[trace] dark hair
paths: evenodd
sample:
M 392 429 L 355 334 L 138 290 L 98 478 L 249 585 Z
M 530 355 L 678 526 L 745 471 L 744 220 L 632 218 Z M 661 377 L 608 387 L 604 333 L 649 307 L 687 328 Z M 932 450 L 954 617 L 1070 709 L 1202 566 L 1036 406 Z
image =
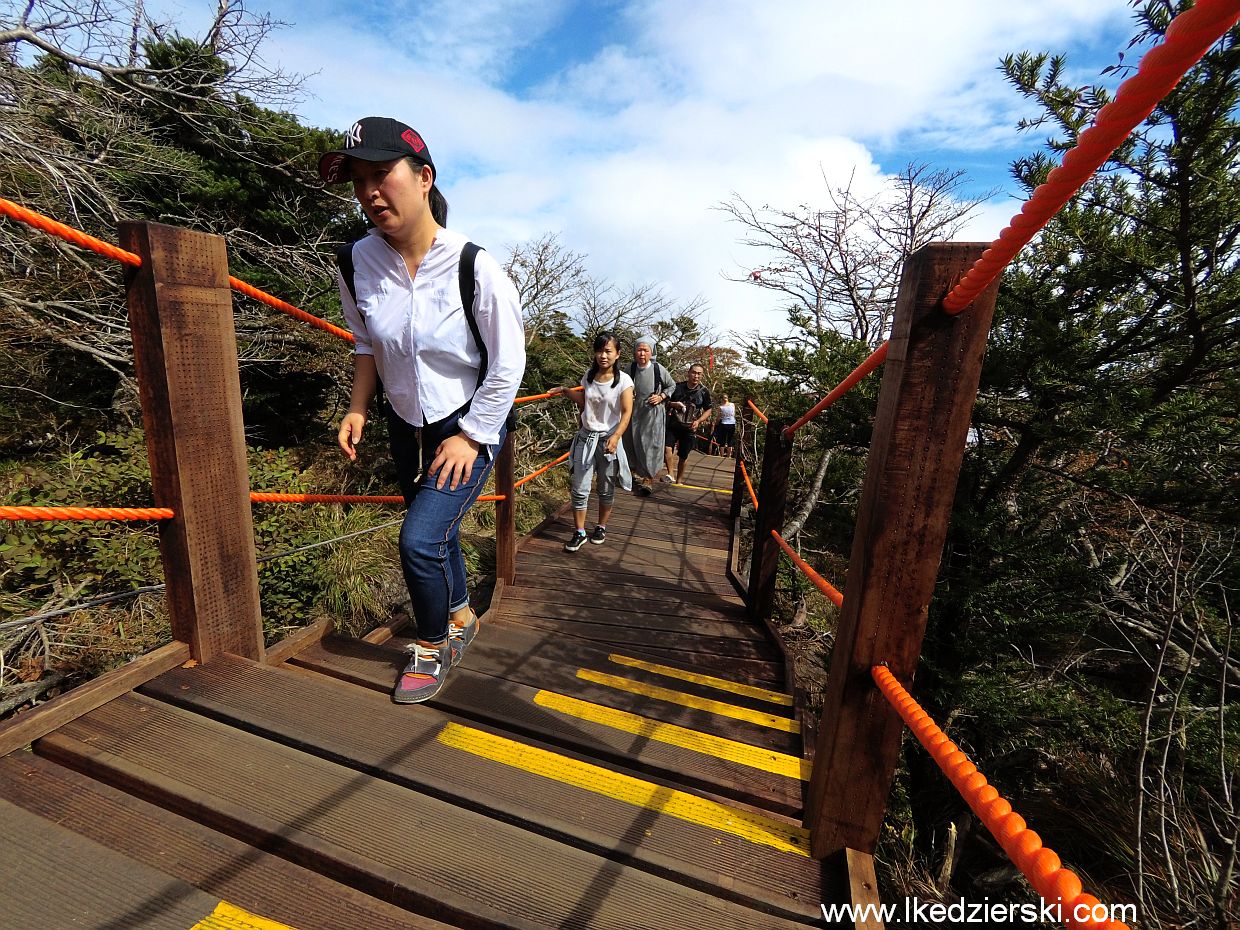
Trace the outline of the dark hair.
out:
M 600 331 L 594 339 L 592 352 L 596 353 L 606 347 L 607 343 L 614 343 L 619 355 L 620 345 L 619 339 L 613 331 Z M 586 375 L 588 383 L 593 383 L 598 370 L 597 362 L 593 361 Z M 618 387 L 620 380 L 616 375 L 613 367 L 612 389 Z
M 447 202 L 434 181 L 428 195 L 430 209 L 432 217 L 439 226 L 446 228 L 447 224 L 448 206 Z M 405 160 L 409 163 L 411 169 L 420 174 L 422 168 L 426 163 L 412 156 L 406 156 Z M 434 168 L 431 169 L 434 177 Z

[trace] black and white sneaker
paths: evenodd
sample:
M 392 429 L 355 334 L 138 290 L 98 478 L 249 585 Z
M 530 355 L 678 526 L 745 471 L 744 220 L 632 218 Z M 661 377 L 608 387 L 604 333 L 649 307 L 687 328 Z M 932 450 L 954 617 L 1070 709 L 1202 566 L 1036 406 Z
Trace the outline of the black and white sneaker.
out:
M 574 532 L 569 541 L 564 544 L 564 551 L 569 552 L 575 552 L 581 548 L 585 543 L 588 537 L 584 530 L 580 530 Z
M 606 537 L 606 528 L 602 525 L 597 525 L 588 538 L 592 544 L 604 544 Z

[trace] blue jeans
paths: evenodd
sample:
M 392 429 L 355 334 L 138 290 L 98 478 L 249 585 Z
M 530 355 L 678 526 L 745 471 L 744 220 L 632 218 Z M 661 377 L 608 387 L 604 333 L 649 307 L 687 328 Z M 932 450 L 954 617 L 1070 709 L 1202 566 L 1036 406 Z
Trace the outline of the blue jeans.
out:
M 418 638 L 437 645 L 447 639 L 449 614 L 468 605 L 467 577 L 459 540 L 459 524 L 479 495 L 491 470 L 497 446 L 481 446 L 468 481 L 451 490 L 448 484 L 437 490 L 436 479 L 425 474 L 441 441 L 457 433 L 460 411 L 418 430 L 391 412 L 388 417 L 391 449 L 403 495 L 409 507 L 399 535 L 400 561 L 412 604 Z M 502 428 L 498 443 L 502 445 L 506 431 Z

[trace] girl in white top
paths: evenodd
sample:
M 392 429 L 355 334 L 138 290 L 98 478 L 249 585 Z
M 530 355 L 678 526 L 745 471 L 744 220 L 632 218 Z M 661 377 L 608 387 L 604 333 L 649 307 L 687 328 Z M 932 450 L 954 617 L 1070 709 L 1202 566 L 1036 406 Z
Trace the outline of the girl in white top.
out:
M 355 364 L 350 406 L 338 430 L 339 447 L 353 461 L 367 425 L 370 407 L 381 381 L 392 408 L 387 421 L 391 448 L 408 510 L 400 534 L 400 557 L 418 631 L 414 655 L 395 685 L 393 696 L 398 703 L 422 702 L 434 696 L 479 629 L 470 606 L 458 525 L 481 491 L 499 445 L 504 442 L 506 421 L 525 368 L 525 344 L 521 308 L 515 288 L 495 259 L 482 250 L 474 258 L 473 307 L 464 308 L 459 276 L 466 236 L 446 230 L 447 204 L 435 184 L 436 170 L 423 138 L 409 126 L 389 118 L 368 117 L 352 125 L 343 148 L 322 154 L 319 175 L 329 183 L 352 182 L 354 194 L 374 229 L 351 248 L 352 282 L 341 276 L 340 289 L 344 315 L 355 337 Z
M 565 546 L 565 551 L 576 552 L 587 539 L 585 524 L 592 479 L 598 477 L 599 518 L 595 528 L 588 538 L 593 544 L 602 544 L 606 537 L 606 525 L 612 511 L 617 483 L 626 491 L 632 488 L 631 474 L 621 439 L 628 427 L 632 416 L 634 388 L 631 377 L 615 367 L 619 357 L 619 342 L 614 333 L 604 332 L 595 337 L 593 348 L 594 363 L 581 380 L 581 391 L 572 391 L 569 395 L 581 410 L 580 429 L 574 438 L 570 451 L 570 466 L 572 478 L 571 499 L 575 522 L 575 532 Z M 567 393 L 564 388 L 552 388 L 551 394 Z

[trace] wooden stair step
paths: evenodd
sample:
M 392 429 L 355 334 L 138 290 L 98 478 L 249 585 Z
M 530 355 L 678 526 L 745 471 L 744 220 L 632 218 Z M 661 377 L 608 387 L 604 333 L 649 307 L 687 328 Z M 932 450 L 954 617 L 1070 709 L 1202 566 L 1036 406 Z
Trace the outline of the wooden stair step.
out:
M 197 925 L 216 910 L 221 900 L 162 872 L 144 865 L 0 798 L 0 926 L 14 930 L 83 927 L 155 930 L 186 930 Z
M 348 912 L 351 926 L 375 930 L 448 930 L 448 926 L 394 906 L 31 753 L 19 753 L 0 758 L 0 797 L 135 862 L 159 871 L 247 911 L 304 930 L 341 930 L 340 913 Z M 25 926 L 42 926 L 49 930 L 78 925 L 51 921 L 40 924 L 0 921 L 0 926 L 13 930 Z M 95 913 L 89 926 L 100 926 L 102 914 Z M 0 864 L 0 887 L 4 886 L 6 869 Z
M 65 764 L 90 767 L 95 775 L 176 811 L 193 811 L 199 821 L 297 861 L 390 902 L 448 922 L 495 928 L 621 928 L 639 930 L 787 927 L 795 923 L 698 892 L 431 797 L 142 696 L 128 695 L 96 709 L 36 743 L 36 751 Z M 420 748 L 405 742 L 391 753 L 393 761 Z
M 647 570 L 637 572 L 630 568 L 590 564 L 584 560 L 575 565 L 566 565 L 542 552 L 532 553 L 524 545 L 517 551 L 517 584 L 528 578 L 548 580 L 553 584 L 561 578 L 569 583 L 586 584 L 595 592 L 606 592 L 617 586 L 638 583 L 646 590 L 712 594 L 731 597 L 737 593 L 735 587 L 724 577 L 722 566 L 715 573 L 698 571 L 689 572 L 678 569 L 658 569 L 654 566 L 647 566 Z M 559 541 L 561 546 L 567 537 L 566 533 Z M 574 555 L 581 555 L 584 548 Z
M 661 632 L 591 621 L 550 617 L 512 610 L 501 601 L 498 619 L 576 638 L 599 644 L 598 648 L 627 646 L 681 656 L 683 662 L 706 665 L 726 672 L 734 666 L 742 667 L 751 663 L 768 666 L 777 665 L 783 657 L 777 647 L 762 641 L 671 632 Z
M 581 641 L 519 624 L 483 620 L 483 630 L 465 655 L 461 667 L 538 688 L 564 688 L 555 684 L 568 666 L 577 682 L 576 669 L 584 669 L 620 675 L 650 684 L 669 687 L 704 698 L 722 700 L 741 706 L 787 716 L 794 716 L 790 698 L 775 689 L 758 687 L 748 682 L 709 676 L 715 683 L 707 684 L 701 668 L 691 664 L 674 665 L 654 662 L 637 654 L 638 650 L 597 648 Z M 391 645 L 402 648 L 413 641 L 403 636 L 391 639 Z M 647 670 L 644 665 L 657 666 L 662 672 Z M 756 690 L 762 692 L 762 697 L 750 696 Z
M 685 616 L 675 613 L 661 613 L 650 611 L 643 600 L 592 599 L 588 602 L 566 600 L 564 594 L 554 598 L 533 597 L 521 588 L 516 591 L 505 591 L 500 612 L 503 616 L 540 616 L 554 619 L 632 628 L 637 631 L 647 631 L 651 638 L 671 634 L 699 637 L 734 639 L 771 646 L 766 631 L 739 617 L 727 620 L 706 616 Z
M 807 850 L 808 837 L 797 822 L 687 795 L 682 786 L 653 783 L 636 773 L 613 774 L 593 760 L 542 746 L 527 747 L 490 727 L 479 728 L 426 707 L 412 708 L 394 705 L 384 696 L 316 676 L 310 676 L 229 657 L 195 669 L 175 670 L 146 685 L 142 692 L 364 772 L 712 894 L 795 918 L 814 918 L 821 898 L 820 865 L 801 853 L 773 848 L 785 834 L 798 849 Z M 687 820 L 622 800 L 645 788 L 670 795 L 662 807 L 686 810 Z M 753 824 L 735 834 L 711 826 L 719 816 Z
M 656 700 L 630 689 L 593 682 L 577 675 L 577 666 L 555 665 L 542 685 L 534 687 L 476 672 L 466 665 L 452 670 L 442 691 L 428 703 L 437 709 L 554 741 L 566 725 L 556 717 L 549 717 L 538 705 L 538 691 L 550 691 L 668 723 L 784 753 L 798 754 L 801 744 L 796 728 L 776 714 L 768 715 L 777 719 L 737 719 L 755 715 L 738 711 L 728 715 L 716 709 L 697 709 L 687 701 Z M 290 663 L 388 694 L 408 659 L 408 653 L 388 643 L 377 644 L 331 636 L 297 654 Z
M 720 622 L 755 626 L 755 622 L 746 615 L 743 600 L 738 597 L 727 598 L 715 596 L 691 595 L 678 596 L 675 592 L 653 591 L 634 585 L 601 590 L 596 584 L 589 582 L 579 586 L 541 584 L 523 577 L 511 586 L 506 586 L 503 593 L 504 599 L 545 603 L 581 604 L 586 601 L 602 610 L 639 610 L 649 615 L 663 615 L 690 618 L 702 617 Z

